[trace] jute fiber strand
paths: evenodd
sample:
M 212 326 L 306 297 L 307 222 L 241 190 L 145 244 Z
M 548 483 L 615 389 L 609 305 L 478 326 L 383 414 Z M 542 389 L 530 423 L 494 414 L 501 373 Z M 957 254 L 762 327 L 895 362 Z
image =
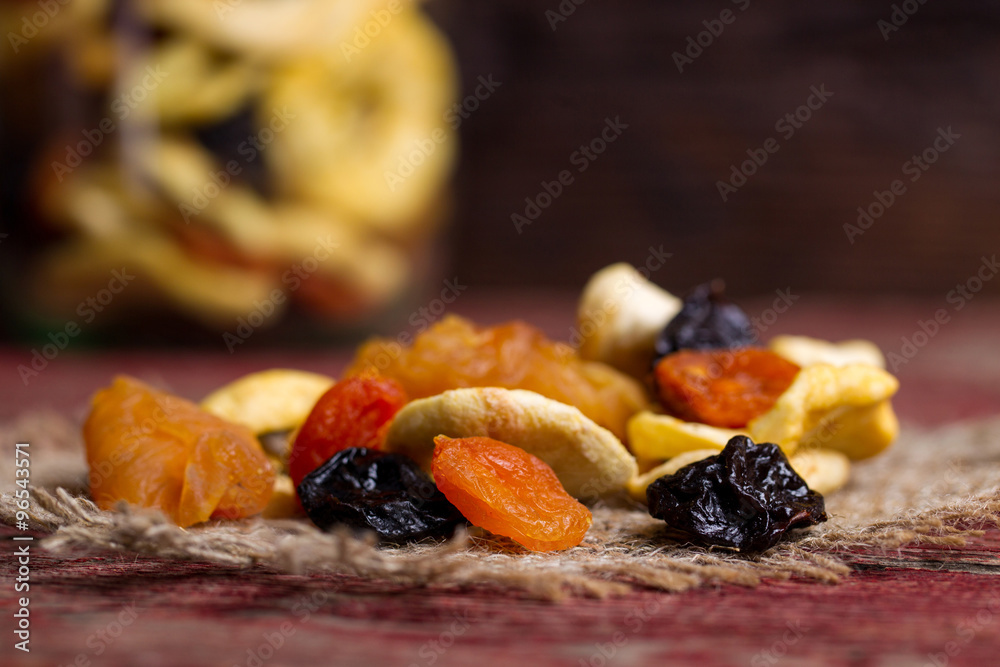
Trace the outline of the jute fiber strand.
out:
M 902 545 L 923 544 L 961 545 L 987 525 L 996 525 L 1000 507 L 1000 419 L 925 430 L 906 426 L 894 448 L 876 459 L 853 466 L 850 485 L 826 498 L 829 521 L 783 542 L 760 557 L 751 558 L 727 551 L 688 547 L 666 537 L 663 522 L 650 518 L 641 507 L 625 502 L 594 507 L 594 524 L 581 546 L 557 553 L 530 553 L 509 540 L 470 529 L 447 542 L 381 548 L 372 540 L 344 532 L 322 533 L 305 520 L 216 522 L 184 530 L 170 523 L 159 512 L 121 507 L 120 511 L 101 511 L 87 498 L 86 475 L 79 424 L 55 413 L 32 413 L 0 426 L 0 442 L 5 450 L 0 460 L 0 521 L 15 524 L 14 442 L 30 442 L 32 497 L 30 509 L 31 527 L 46 533 L 41 545 L 55 553 L 114 550 L 173 559 L 189 559 L 242 567 L 261 565 L 286 573 L 335 572 L 411 586 L 457 586 L 483 584 L 519 590 L 545 600 L 577 595 L 600 597 L 624 594 L 636 588 L 681 591 L 708 584 L 758 585 L 762 580 L 796 578 L 834 584 L 850 574 L 848 549 L 888 554 Z

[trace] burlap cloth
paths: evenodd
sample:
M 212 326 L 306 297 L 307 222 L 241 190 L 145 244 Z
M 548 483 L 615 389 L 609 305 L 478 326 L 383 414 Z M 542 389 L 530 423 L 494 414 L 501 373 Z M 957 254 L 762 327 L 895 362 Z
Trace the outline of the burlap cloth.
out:
M 853 571 L 847 564 L 857 549 L 869 554 L 887 552 L 908 543 L 960 545 L 987 525 L 996 525 L 1000 507 L 1000 419 L 925 430 L 907 425 L 889 453 L 853 467 L 849 486 L 827 497 L 828 522 L 794 536 L 757 558 L 687 546 L 666 537 L 663 522 L 651 519 L 642 508 L 626 502 L 594 508 L 594 525 L 581 545 L 567 551 L 545 554 L 527 552 L 509 540 L 471 531 L 444 543 L 382 548 L 348 533 L 322 533 L 303 520 L 221 522 L 185 530 L 174 526 L 157 513 L 146 511 L 100 511 L 86 497 L 86 472 L 78 424 L 60 415 L 34 413 L 0 426 L 0 521 L 15 525 L 14 442 L 30 442 L 32 499 L 30 527 L 46 533 L 41 545 L 57 554 L 71 550 L 116 550 L 165 558 L 209 561 L 230 566 L 264 566 L 280 572 L 302 573 L 332 571 L 409 586 L 459 586 L 483 584 L 522 590 L 530 595 L 551 599 L 572 595 L 603 596 L 627 593 L 637 586 L 677 592 L 706 584 L 725 583 L 752 586 L 765 579 L 797 578 L 834 584 Z

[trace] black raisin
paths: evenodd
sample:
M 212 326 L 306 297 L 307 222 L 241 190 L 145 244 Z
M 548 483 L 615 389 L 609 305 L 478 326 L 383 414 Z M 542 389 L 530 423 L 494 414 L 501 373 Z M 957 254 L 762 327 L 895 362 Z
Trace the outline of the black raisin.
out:
M 442 538 L 452 536 L 457 526 L 467 523 L 462 515 L 436 487 L 432 479 L 406 456 L 362 448 L 349 448 L 339 452 L 304 478 L 297 488 L 299 498 L 310 519 L 320 528 L 327 530 L 338 524 L 375 531 L 383 541 L 396 543 L 417 541 L 427 538 Z
M 742 309 L 724 296 L 724 282 L 719 280 L 697 286 L 685 297 L 680 311 L 666 326 L 655 341 L 656 359 L 683 349 L 713 349 L 751 346 L 755 342 L 750 320 Z
M 659 478 L 646 488 L 650 515 L 665 521 L 672 532 L 696 545 L 730 547 L 746 553 L 760 553 L 774 546 L 788 530 L 817 524 L 827 520 L 823 496 L 810 489 L 804 480 L 793 470 L 779 446 L 768 443 L 756 444 L 747 436 L 736 436 L 729 441 L 721 453 L 683 467 L 675 473 Z

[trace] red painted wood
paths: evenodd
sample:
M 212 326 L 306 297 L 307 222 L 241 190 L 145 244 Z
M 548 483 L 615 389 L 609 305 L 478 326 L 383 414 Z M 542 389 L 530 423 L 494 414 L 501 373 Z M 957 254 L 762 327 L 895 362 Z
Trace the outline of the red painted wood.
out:
M 619 599 L 545 603 L 489 588 L 407 590 L 344 576 L 289 576 L 258 567 L 247 571 L 118 555 L 59 558 L 36 553 L 32 560 L 32 648 L 48 662 L 17 659 L 14 664 L 68 664 L 78 655 L 102 665 L 166 664 L 207 665 L 254 664 L 248 651 L 267 654 L 269 644 L 279 645 L 268 665 L 311 664 L 322 656 L 325 664 L 364 665 L 458 665 L 526 662 L 533 665 L 674 664 L 921 665 L 941 653 L 953 665 L 990 665 L 1000 641 L 1000 580 L 996 576 L 892 567 L 861 570 L 839 586 L 775 581 L 754 589 L 725 586 L 674 595 L 642 592 Z M 1000 537 L 995 531 L 975 545 L 997 565 Z M 5 553 L 4 576 L 9 578 L 13 564 Z M 11 608 L 4 588 L 3 607 Z

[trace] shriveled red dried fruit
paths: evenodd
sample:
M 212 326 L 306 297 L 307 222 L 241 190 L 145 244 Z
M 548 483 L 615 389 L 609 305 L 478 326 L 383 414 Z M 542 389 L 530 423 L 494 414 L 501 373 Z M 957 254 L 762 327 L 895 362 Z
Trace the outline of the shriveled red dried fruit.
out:
M 289 474 L 296 487 L 310 473 L 339 451 L 354 447 L 380 450 L 391 419 L 407 401 L 406 393 L 398 382 L 392 379 L 369 374 L 350 378 L 337 383 L 321 396 L 296 435 L 289 458 Z
M 657 363 L 654 375 L 658 395 L 665 408 L 680 419 L 726 428 L 743 428 L 754 418 L 768 411 L 791 384 L 801 368 L 765 348 L 748 347 L 733 349 L 705 350 L 683 350 L 666 356 Z
M 439 435 L 435 440 L 432 471 L 436 485 L 472 524 L 512 539 L 531 550 L 550 551 L 574 547 L 582 541 L 592 522 L 591 512 L 566 492 L 551 468 L 538 458 L 517 447 L 486 437 L 452 439 Z

